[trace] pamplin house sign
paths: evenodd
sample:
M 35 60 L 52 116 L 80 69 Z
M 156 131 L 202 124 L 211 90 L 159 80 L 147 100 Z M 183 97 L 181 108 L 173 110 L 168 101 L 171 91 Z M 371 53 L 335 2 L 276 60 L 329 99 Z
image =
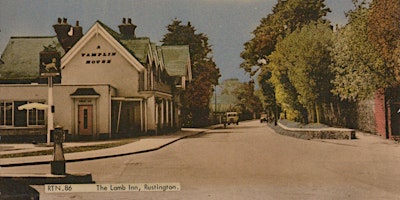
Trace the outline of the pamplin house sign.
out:
M 112 60 L 112 57 L 116 56 L 116 52 L 82 52 L 81 55 L 81 57 L 87 58 L 85 62 L 87 64 L 110 64 Z M 97 46 L 97 50 L 101 49 L 101 47 L 99 46 Z

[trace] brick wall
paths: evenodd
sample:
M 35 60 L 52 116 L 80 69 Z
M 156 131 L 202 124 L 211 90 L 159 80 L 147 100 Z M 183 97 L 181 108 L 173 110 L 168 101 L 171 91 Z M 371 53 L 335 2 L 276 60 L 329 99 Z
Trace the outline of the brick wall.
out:
M 378 90 L 375 95 L 374 103 L 375 103 L 375 109 L 376 130 L 377 134 L 382 136 L 385 137 L 386 137 L 386 123 L 385 106 L 385 102 L 384 91 L 382 90 Z

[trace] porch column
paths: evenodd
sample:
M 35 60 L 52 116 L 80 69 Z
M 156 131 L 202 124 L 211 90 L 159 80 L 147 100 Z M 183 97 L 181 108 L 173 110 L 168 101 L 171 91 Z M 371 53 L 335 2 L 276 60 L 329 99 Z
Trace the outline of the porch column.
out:
M 169 100 L 166 100 L 165 105 L 166 103 L 166 109 L 165 107 L 166 111 L 166 123 L 168 126 L 169 122 Z
M 170 119 L 171 123 L 170 126 L 173 127 L 174 127 L 174 121 L 173 106 L 173 101 L 170 101 L 170 117 L 171 121 Z
M 146 134 L 148 131 L 148 111 L 147 110 L 148 102 L 149 101 L 145 100 L 144 114 L 145 130 Z
M 161 122 L 160 123 L 162 124 L 159 124 L 163 126 L 164 124 L 164 119 L 165 115 L 164 117 L 164 111 L 165 107 L 164 106 L 164 101 L 166 100 L 162 99 L 161 104 Z
M 141 118 L 140 116 L 141 131 L 143 132 L 144 128 L 144 124 L 142 123 L 144 123 L 143 116 L 144 118 L 143 111 L 143 100 L 140 100 L 140 114 Z

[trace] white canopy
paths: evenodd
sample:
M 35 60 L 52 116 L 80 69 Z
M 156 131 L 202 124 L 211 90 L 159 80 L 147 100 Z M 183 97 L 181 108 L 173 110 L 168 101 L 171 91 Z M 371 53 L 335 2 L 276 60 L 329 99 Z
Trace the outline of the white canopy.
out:
M 25 110 L 23 109 L 29 110 L 33 109 L 44 110 L 48 108 L 48 105 L 46 104 L 38 103 L 34 102 L 36 103 L 30 103 L 22 105 L 18 107 L 18 110 Z

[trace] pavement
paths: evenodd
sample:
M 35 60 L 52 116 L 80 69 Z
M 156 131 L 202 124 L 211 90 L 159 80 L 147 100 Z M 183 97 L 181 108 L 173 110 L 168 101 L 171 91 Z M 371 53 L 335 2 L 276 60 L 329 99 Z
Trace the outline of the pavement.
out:
M 107 158 L 128 155 L 154 151 L 185 138 L 197 135 L 222 126 L 223 125 L 216 125 L 204 129 L 194 128 L 184 128 L 180 131 L 169 135 L 141 137 L 127 144 L 115 147 L 96 150 L 64 154 L 66 162 L 74 162 L 90 160 Z M 25 157 L 3 158 L 0 161 L 0 167 L 9 167 L 33 165 L 48 164 L 53 160 L 53 155 L 44 155 L 42 156 L 29 156 Z M 54 148 L 51 146 L 28 144 L 0 144 L 0 155 L 20 153 L 41 151 L 44 150 L 50 150 Z M 69 147 L 86 146 L 102 144 L 115 142 L 117 141 L 98 141 L 96 142 L 87 142 L 63 143 L 63 147 Z
M 198 135 L 217 128 L 223 128 L 222 124 L 202 129 L 196 128 L 184 128 L 180 131 L 169 135 L 157 136 L 151 136 L 136 138 L 127 144 L 109 148 L 73 153 L 65 153 L 64 155 L 66 163 L 83 161 L 107 158 L 129 155 L 155 151 L 174 143 L 182 139 Z M 3 181 L 9 182 L 11 181 L 31 185 L 81 183 L 94 183 L 91 174 L 82 172 L 73 174 L 68 173 L 61 175 L 32 173 L 26 174 L 5 174 L 0 172 L 0 182 Z M 7 158 L 0 159 L 0 167 L 2 168 L 20 166 L 25 166 L 45 164 L 50 164 L 53 159 L 53 155 L 46 155 L 42 156 L 34 156 Z M 44 145 L 24 144 L 0 144 L 0 155 L 49 150 L 53 149 L 53 147 Z M 359 132 L 357 138 L 366 143 L 376 144 L 378 140 L 380 144 L 393 144 L 393 141 L 385 140 L 378 136 L 374 136 L 366 133 Z M 76 142 L 72 143 L 67 142 L 62 145 L 65 147 L 71 147 L 86 146 L 117 142 L 121 140 L 111 141 Z M 343 145 L 354 145 L 351 141 L 327 140 L 316 140 L 319 141 Z
M 127 155 L 142 153 L 158 150 L 182 139 L 200 134 L 216 128 L 222 128 L 223 124 L 219 124 L 205 128 L 184 128 L 180 131 L 169 135 L 140 137 L 130 143 L 116 147 L 80 152 L 64 154 L 66 162 L 75 162 L 98 159 L 108 158 Z M 8 167 L 23 166 L 45 164 L 49 164 L 53 159 L 53 155 L 46 155 L 42 156 L 32 156 L 22 157 L 6 158 L 0 159 L 0 167 Z M 0 155 L 40 151 L 53 149 L 53 147 L 47 147 L 42 145 L 26 144 L 0 144 Z M 115 142 L 117 141 L 97 141 L 95 142 L 79 142 L 72 143 L 67 142 L 62 144 L 64 148 L 68 147 L 85 146 L 95 145 Z M 363 135 L 371 135 L 369 134 L 365 134 L 357 131 L 357 135 L 363 137 Z M 330 142 L 334 142 L 334 140 L 329 140 Z M 385 141 L 390 143 L 393 141 Z

